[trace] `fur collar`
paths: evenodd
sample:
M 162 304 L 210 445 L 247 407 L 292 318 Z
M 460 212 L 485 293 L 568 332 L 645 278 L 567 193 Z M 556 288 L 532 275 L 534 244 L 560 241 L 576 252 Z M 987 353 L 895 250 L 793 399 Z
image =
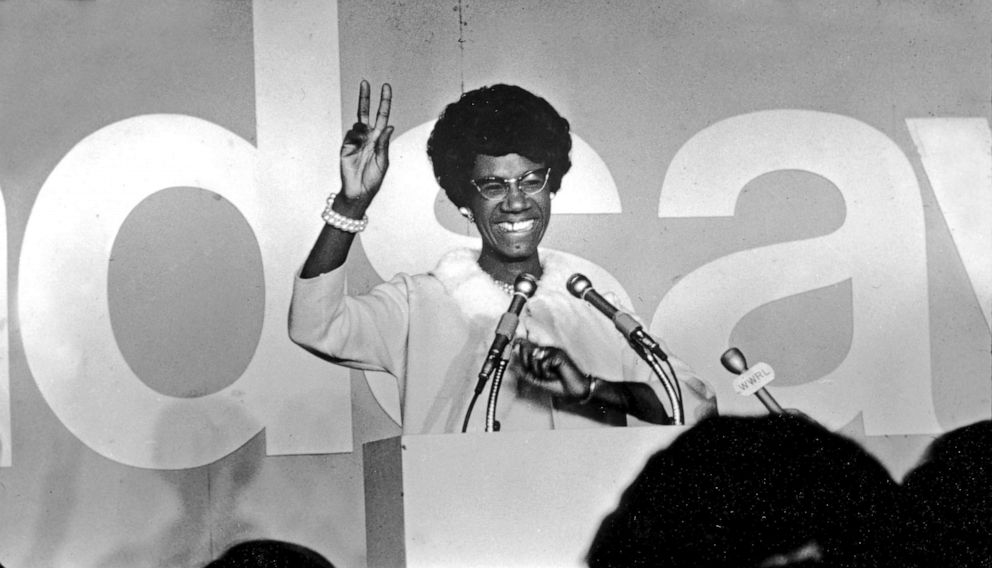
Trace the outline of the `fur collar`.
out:
M 477 249 L 462 248 L 450 251 L 443 256 L 431 274 L 437 278 L 465 315 L 472 319 L 476 317 L 498 318 L 506 311 L 510 297 L 476 264 L 481 251 Z M 542 260 L 543 274 L 534 296 L 529 302 L 546 302 L 559 303 L 569 298 L 564 284 L 570 275 L 565 256 L 542 249 L 540 253 Z

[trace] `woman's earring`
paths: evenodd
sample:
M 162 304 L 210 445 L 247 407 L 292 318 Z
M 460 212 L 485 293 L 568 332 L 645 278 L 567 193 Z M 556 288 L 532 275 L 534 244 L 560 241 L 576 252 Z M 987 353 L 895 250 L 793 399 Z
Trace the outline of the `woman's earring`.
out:
M 552 199 L 552 200 L 556 197 L 557 193 L 558 192 L 551 192 L 550 195 L 550 199 Z
M 460 207 L 458 210 L 461 215 L 467 219 L 470 223 L 474 223 L 474 216 L 471 210 L 466 207 Z

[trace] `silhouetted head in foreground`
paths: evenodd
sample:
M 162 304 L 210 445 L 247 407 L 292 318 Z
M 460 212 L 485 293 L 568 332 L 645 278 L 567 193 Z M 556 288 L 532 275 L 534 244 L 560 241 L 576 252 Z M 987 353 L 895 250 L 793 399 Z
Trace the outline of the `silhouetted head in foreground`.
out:
M 985 420 L 946 433 L 932 443 L 920 464 L 906 475 L 902 485 L 908 502 L 905 542 L 914 562 L 921 566 L 939 566 L 945 568 L 968 567 L 992 567 L 992 421 Z
M 592 568 L 653 566 L 722 567 L 820 566 L 853 567 L 898 566 L 899 547 L 895 537 L 900 512 L 898 487 L 884 467 L 852 440 L 833 433 L 807 419 L 786 414 L 761 417 L 712 417 L 702 421 L 652 458 L 624 494 L 618 508 L 603 521 L 587 558 Z
M 233 545 L 218 558 L 208 564 L 203 568 L 334 568 L 333 564 L 317 552 L 304 546 L 287 542 L 263 539 L 247 541 Z

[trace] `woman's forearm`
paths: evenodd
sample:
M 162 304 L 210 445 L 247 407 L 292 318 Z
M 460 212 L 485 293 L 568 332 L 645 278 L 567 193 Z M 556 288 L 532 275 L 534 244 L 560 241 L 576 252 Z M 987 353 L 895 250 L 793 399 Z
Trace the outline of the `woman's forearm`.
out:
M 614 382 L 598 379 L 598 383 L 592 393 L 592 397 L 587 404 L 599 404 L 620 410 L 631 416 L 649 423 L 666 425 L 671 423 L 671 418 L 655 392 L 648 384 L 637 382 Z
M 299 276 L 303 278 L 312 278 L 336 269 L 343 265 L 346 260 L 356 234 L 343 231 L 325 224 L 322 229 L 303 266 Z
M 356 234 L 325 224 L 317 238 L 306 260 L 300 273 L 301 278 L 312 278 L 336 269 L 344 264 L 354 240 Z M 369 204 L 350 202 L 339 195 L 334 201 L 333 210 L 350 219 L 362 219 Z

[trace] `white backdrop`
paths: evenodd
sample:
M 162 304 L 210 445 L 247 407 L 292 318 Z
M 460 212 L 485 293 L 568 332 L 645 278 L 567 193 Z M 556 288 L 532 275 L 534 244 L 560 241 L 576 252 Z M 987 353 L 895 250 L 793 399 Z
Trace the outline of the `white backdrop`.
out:
M 495 5 L 307 0 L 212 3 L 100 1 L 52 3 L 0 2 L 0 171 L 6 252 L 0 291 L 9 317 L 0 329 L 0 493 L 3 504 L 0 562 L 14 566 L 195 565 L 241 537 L 270 536 L 309 544 L 345 567 L 365 562 L 359 444 L 397 433 L 391 378 L 344 371 L 298 349 L 286 338 L 285 319 L 292 276 L 317 232 L 324 196 L 337 184 L 336 157 L 341 125 L 352 122 L 358 79 L 393 83 L 394 164 L 349 265 L 351 290 L 360 291 L 399 270 L 426 270 L 443 248 L 476 239 L 433 184 L 422 148 L 432 121 L 460 91 L 495 82 L 518 83 L 548 98 L 572 123 L 576 147 L 545 245 L 589 261 L 596 286 L 624 295 L 658 335 L 716 386 L 724 412 L 762 412 L 755 399 L 736 397 L 718 356 L 731 344 L 777 369 L 771 390 L 780 400 L 865 443 L 898 477 L 934 435 L 992 413 L 990 326 L 992 306 L 992 141 L 989 124 L 990 53 L 992 19 L 980 1 L 938 7 L 926 2 L 779 5 L 775 3 L 676 2 L 627 4 L 514 1 Z

